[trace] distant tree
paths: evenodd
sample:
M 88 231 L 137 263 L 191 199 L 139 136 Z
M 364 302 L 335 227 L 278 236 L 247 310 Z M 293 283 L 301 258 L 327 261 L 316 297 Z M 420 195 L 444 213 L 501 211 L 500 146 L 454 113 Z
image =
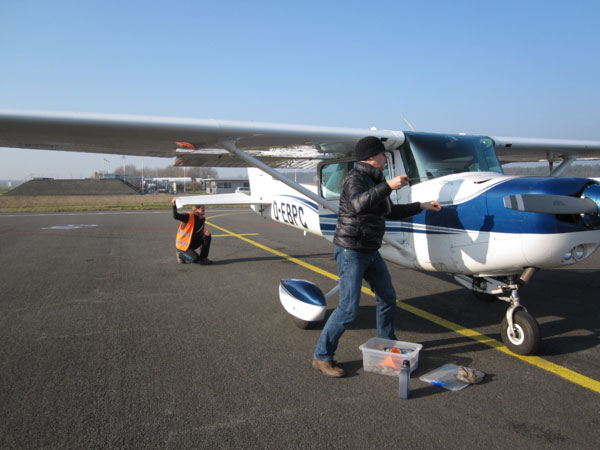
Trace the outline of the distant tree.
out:
M 183 169 L 178 167 L 168 166 L 167 166 L 163 168 L 159 168 L 155 169 L 156 175 L 158 177 L 183 177 Z
M 218 173 L 214 168 L 210 167 L 195 167 L 191 168 L 186 168 L 186 175 L 197 179 L 198 178 L 206 179 L 207 178 L 218 178 Z
M 124 166 L 120 166 L 113 171 L 117 175 L 137 176 L 141 175 L 141 170 L 139 169 L 134 165 L 129 164 Z
M 202 184 L 198 182 L 192 182 L 188 185 L 187 190 L 190 191 L 201 191 L 202 189 Z
M 171 166 L 166 166 L 162 168 L 149 168 L 147 166 L 144 170 L 144 177 L 184 177 L 184 176 L 198 179 L 213 178 L 217 178 L 218 174 L 215 168 L 209 167 L 186 167 L 186 168 Z M 136 166 L 131 164 L 129 165 L 115 167 L 114 174 L 129 177 L 142 175 L 142 170 Z M 94 177 L 97 178 L 105 172 L 102 170 L 94 172 Z

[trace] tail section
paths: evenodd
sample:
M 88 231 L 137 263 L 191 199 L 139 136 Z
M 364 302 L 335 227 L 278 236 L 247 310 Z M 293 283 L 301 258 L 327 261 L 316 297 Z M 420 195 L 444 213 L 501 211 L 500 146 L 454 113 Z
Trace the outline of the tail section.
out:
M 257 168 L 249 167 L 248 169 L 248 175 L 250 187 L 250 197 L 258 203 L 271 203 L 273 192 L 273 185 L 274 181 L 271 176 Z
M 178 208 L 187 205 L 203 204 L 208 205 L 250 205 L 254 211 L 263 214 L 266 210 L 266 206 L 271 204 L 274 180 L 267 174 L 255 168 L 249 168 L 248 173 L 250 185 L 250 195 L 241 192 L 221 194 L 214 194 L 191 196 L 177 197 L 176 204 Z

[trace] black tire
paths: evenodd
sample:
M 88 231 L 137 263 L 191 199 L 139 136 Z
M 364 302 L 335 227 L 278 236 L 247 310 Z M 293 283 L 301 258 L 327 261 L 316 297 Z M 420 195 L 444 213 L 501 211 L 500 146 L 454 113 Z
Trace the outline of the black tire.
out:
M 501 325 L 501 332 L 502 340 L 507 347 L 513 352 L 520 355 L 529 355 L 534 353 L 537 349 L 541 339 L 539 327 L 536 321 L 530 314 L 520 308 L 514 313 L 513 320 L 515 331 L 515 338 L 510 338 L 508 331 L 508 322 L 505 316 Z
M 299 328 L 302 329 L 310 329 L 318 322 L 306 321 L 298 318 L 294 316 L 291 316 L 295 325 Z

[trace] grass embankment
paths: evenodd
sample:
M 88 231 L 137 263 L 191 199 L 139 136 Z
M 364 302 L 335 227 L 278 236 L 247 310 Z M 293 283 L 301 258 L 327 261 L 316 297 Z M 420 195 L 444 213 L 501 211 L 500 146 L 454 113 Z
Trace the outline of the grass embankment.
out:
M 66 196 L 12 196 L 0 195 L 0 212 L 53 212 L 131 210 L 151 210 L 170 209 L 172 206 L 171 201 L 173 194 L 153 194 L 151 195 L 114 195 Z M 210 206 L 214 208 L 219 206 Z
M 167 209 L 171 207 L 171 200 L 173 196 L 162 194 L 145 196 L 139 195 L 114 195 L 66 196 L 8 196 L 4 195 L 0 196 L 0 212 L 53 212 L 76 211 L 119 210 L 144 209 L 146 210 L 155 209 Z

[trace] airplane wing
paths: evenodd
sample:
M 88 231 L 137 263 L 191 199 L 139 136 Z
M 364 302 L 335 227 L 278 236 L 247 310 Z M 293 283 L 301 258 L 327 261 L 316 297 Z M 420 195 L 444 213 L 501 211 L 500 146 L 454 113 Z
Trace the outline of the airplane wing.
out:
M 405 142 L 403 131 L 342 128 L 250 122 L 102 114 L 0 110 L 0 147 L 19 148 L 159 157 L 176 157 L 175 166 L 246 167 L 250 164 L 226 148 L 225 142 L 234 143 L 237 148 L 271 167 L 282 168 L 312 168 L 322 160 L 350 156 L 357 141 L 368 134 L 380 137 L 388 148 L 396 148 Z M 495 142 L 500 162 L 552 160 L 572 158 L 600 159 L 600 141 L 589 141 L 496 137 L 491 137 Z
M 351 154 L 356 142 L 363 137 L 374 133 L 389 145 L 399 145 L 405 140 L 402 132 L 310 126 L 286 125 L 265 123 L 118 115 L 0 110 L 0 147 L 20 148 L 159 157 L 176 157 L 175 166 L 246 167 L 248 163 L 231 154 L 222 145 L 223 140 L 234 142 L 237 147 L 272 167 L 293 168 L 313 168 L 319 161 Z
M 549 161 L 563 160 L 573 157 L 579 159 L 600 159 L 600 141 L 578 140 L 546 139 L 503 137 L 498 137 L 490 136 L 495 143 L 496 152 L 500 163 L 518 162 Z

